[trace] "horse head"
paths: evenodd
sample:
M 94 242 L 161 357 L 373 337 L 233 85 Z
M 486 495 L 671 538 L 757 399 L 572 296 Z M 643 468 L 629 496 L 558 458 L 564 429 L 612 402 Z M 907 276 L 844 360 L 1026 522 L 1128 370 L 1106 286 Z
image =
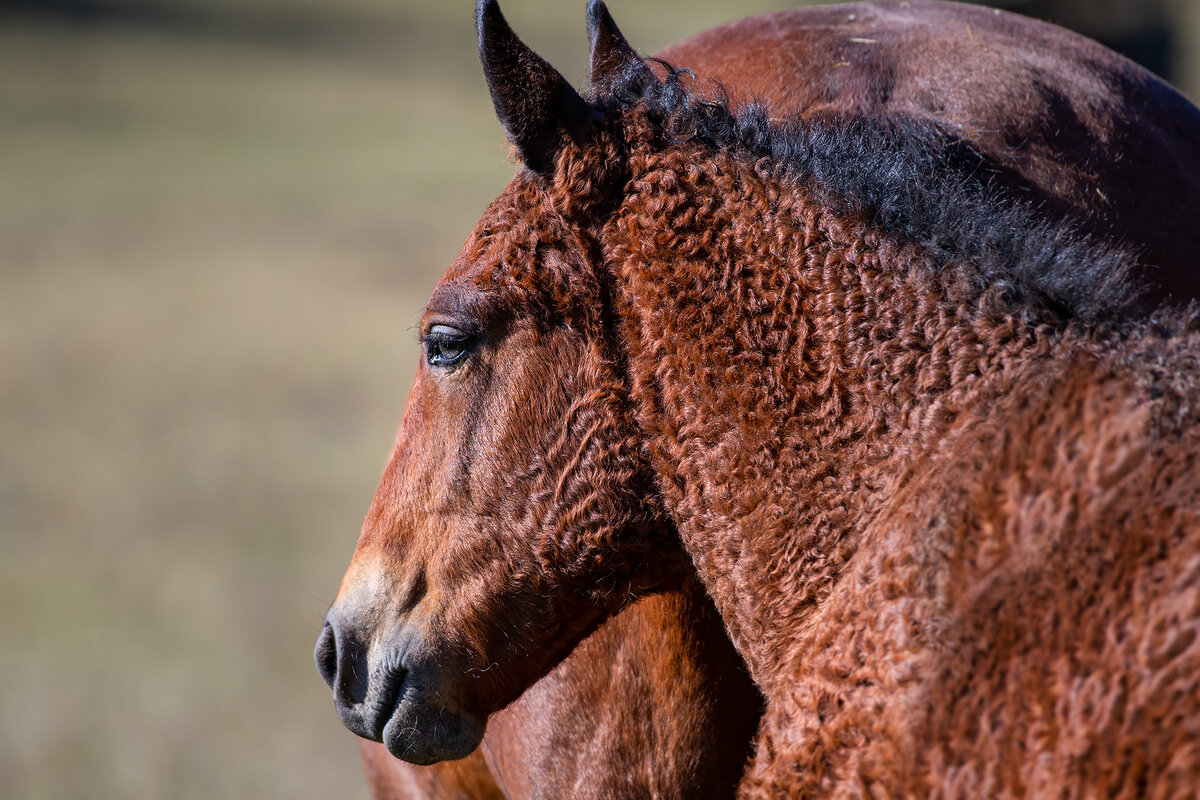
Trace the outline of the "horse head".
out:
M 512 700 L 555 665 L 588 633 L 633 598 L 681 580 L 690 566 L 660 503 L 647 456 L 637 434 L 617 337 L 613 302 L 599 259 L 603 209 L 612 207 L 623 180 L 626 157 L 603 101 L 586 102 L 553 68 L 515 37 L 494 0 L 481 0 L 476 8 L 481 59 L 496 111 L 524 167 L 501 196 L 488 207 L 461 253 L 437 285 L 419 322 L 422 357 L 392 453 L 335 603 L 330 610 L 315 652 L 318 669 L 331 688 L 343 724 L 362 737 L 382 741 L 395 756 L 420 764 L 465 756 L 479 744 L 487 716 Z M 599 0 L 588 9 L 593 86 L 604 89 L 619 76 L 652 79 L 649 69 L 626 43 Z

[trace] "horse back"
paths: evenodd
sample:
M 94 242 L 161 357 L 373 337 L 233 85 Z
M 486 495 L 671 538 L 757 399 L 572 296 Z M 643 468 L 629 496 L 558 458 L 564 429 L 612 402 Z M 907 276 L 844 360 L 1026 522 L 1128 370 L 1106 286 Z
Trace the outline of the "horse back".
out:
M 881 2 L 794 9 L 742 20 L 693 36 L 664 50 L 659 56 L 676 66 L 694 69 L 698 91 L 712 80 L 725 87 L 733 103 L 765 102 L 773 117 L 824 114 L 898 115 L 934 121 L 978 150 L 994 169 L 993 181 L 1015 195 L 1096 235 L 1125 242 L 1139 252 L 1150 305 L 1165 300 L 1185 301 L 1200 294 L 1200 272 L 1193 263 L 1200 236 L 1191 211 L 1200 204 L 1200 111 L 1173 87 L 1127 59 L 1082 36 L 1050 24 L 980 6 L 938 2 Z

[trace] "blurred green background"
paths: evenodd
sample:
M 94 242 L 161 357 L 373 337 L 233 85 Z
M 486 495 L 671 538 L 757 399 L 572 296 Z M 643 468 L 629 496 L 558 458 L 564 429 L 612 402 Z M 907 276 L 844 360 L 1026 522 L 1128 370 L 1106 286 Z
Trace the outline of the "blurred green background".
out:
M 513 172 L 477 66 L 471 0 L 240 0 L 120 2 L 0 3 L 0 798 L 365 797 L 353 738 L 338 722 L 309 653 L 337 588 L 394 432 L 416 356 L 413 318 L 485 205 Z M 731 18 L 796 4 L 787 0 L 611 0 L 610 8 L 634 44 L 646 53 Z M 586 64 L 583 3 L 505 0 L 504 10 L 523 37 L 573 79 Z

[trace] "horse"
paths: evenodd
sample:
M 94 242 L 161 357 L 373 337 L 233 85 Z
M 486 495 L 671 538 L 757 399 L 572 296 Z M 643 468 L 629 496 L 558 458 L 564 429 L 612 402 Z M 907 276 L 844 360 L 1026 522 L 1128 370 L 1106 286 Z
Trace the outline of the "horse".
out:
M 724 639 L 700 628 L 701 623 L 715 625 L 708 612 L 694 618 L 680 612 L 692 607 L 669 592 L 634 604 L 609 621 L 549 675 L 489 721 L 489 767 L 480 750 L 463 761 L 421 769 L 392 758 L 380 743 L 360 739 L 360 752 L 376 800 L 429 797 L 500 798 L 502 784 L 511 798 L 531 797 L 537 786 L 546 796 L 610 796 L 631 772 L 647 776 L 642 795 L 693 795 L 701 786 L 709 797 L 730 793 L 746 756 L 758 708 Z M 898 83 L 901 91 L 887 94 L 887 108 L 928 116 L 931 109 L 914 104 L 911 82 L 895 82 L 882 63 L 911 63 L 912 57 L 957 43 L 944 25 L 946 8 L 919 8 L 902 15 L 862 4 L 851 8 L 804 8 L 738 21 L 692 37 L 659 54 L 660 63 L 681 64 L 700 80 L 726 88 L 732 101 L 765 101 L 776 117 L 835 110 L 879 111 L 884 80 Z M 1119 236 L 1127 226 L 1131 235 L 1144 228 L 1136 217 L 1152 206 L 1127 189 L 1112 194 L 1130 201 L 1113 207 L 1102 193 L 1078 189 L 1087 180 L 1095 180 L 1095 146 L 1072 150 L 1088 138 L 1073 129 L 1068 137 L 1044 137 L 1055 109 L 1071 103 L 1050 103 L 1036 91 L 1014 92 L 1012 76 L 975 66 L 973 59 L 986 49 L 955 60 L 953 74 L 911 68 L 908 74 L 922 74 L 925 88 L 960 100 L 938 119 L 1019 177 L 1011 184 L 1027 193 L 1039 193 L 1045 206 Z M 623 717 L 647 720 L 655 730 L 686 731 L 690 738 L 674 735 L 669 752 L 657 752 L 631 735 L 628 725 L 590 726 L 571 716 L 608 672 L 598 668 L 651 641 L 684 641 L 671 635 L 691 631 L 704 635 L 671 656 L 689 661 L 690 668 L 674 672 L 627 670 L 628 681 L 587 706 L 622 709 Z M 589 8 L 588 19 L 594 68 L 629 47 L 602 3 Z M 840 63 L 835 48 L 851 34 L 875 36 L 876 58 L 847 63 L 831 71 L 827 65 Z M 974 36 L 985 46 L 997 22 L 1006 36 L 1024 19 L 976 12 Z M 1045 32 L 1037 24 L 1005 44 L 1041 48 Z M 968 95 L 961 92 L 966 68 L 992 83 Z M 1017 109 L 994 101 L 995 96 L 1038 98 L 1039 104 Z M 1007 141 L 1017 137 L 1027 145 L 1021 158 L 998 138 L 1001 120 Z M 623 708 L 630 695 L 647 698 L 641 708 Z M 1164 253 L 1169 264 L 1180 264 L 1183 250 Z M 1064 85 L 1086 85 L 1072 74 L 1061 77 Z M 695 641 L 709 642 L 712 652 L 695 652 Z M 1075 187 L 1073 194 L 1058 196 L 1053 186 Z M 1165 243 L 1180 249 L 1187 243 L 1176 235 Z M 643 674 L 664 676 L 657 685 L 644 681 Z M 594 758 L 583 762 L 576 756 L 586 750 Z M 1168 278 L 1187 273 L 1167 268 Z M 1159 158 L 1161 148 L 1142 151 Z M 696 686 L 680 682 L 697 675 Z M 1136 164 L 1138 173 L 1155 167 Z
M 628 304 L 623 304 L 620 281 L 601 280 L 589 272 L 590 262 L 600 254 L 608 258 L 607 249 L 594 250 L 602 242 L 608 223 L 601 224 L 605 214 L 615 213 L 613 207 L 593 204 L 595 197 L 611 196 L 622 181 L 613 176 L 612 164 L 620 164 L 619 170 L 632 170 L 638 162 L 629 142 L 606 134 L 588 142 L 590 151 L 607 149 L 607 154 L 622 157 L 600 162 L 605 168 L 599 170 L 594 160 L 583 171 L 578 171 L 580 164 L 588 163 L 583 153 L 560 147 L 561 141 L 574 139 L 584 127 L 603 129 L 611 113 L 623 118 L 634 113 L 614 100 L 619 91 L 590 104 L 571 105 L 572 94 L 561 88 L 566 85 L 556 73 L 535 72 L 529 67 L 539 63 L 502 36 L 498 40 L 502 46 L 492 48 L 494 73 L 521 78 L 520 91 L 505 93 L 502 82 L 492 81 L 493 95 L 511 138 L 515 141 L 527 169 L 486 216 L 503 218 L 503 225 L 516 224 L 526 236 L 534 236 L 510 255 L 522 255 L 536 265 L 536 274 L 524 274 L 513 284 L 504 283 L 505 290 L 514 296 L 501 303 L 501 310 L 476 308 L 462 301 L 461 285 L 498 280 L 504 269 L 513 270 L 517 259 L 492 264 L 482 275 L 467 268 L 479 264 L 477 249 L 492 238 L 504 239 L 513 246 L 512 235 L 498 236 L 483 224 L 463 254 L 475 258 L 461 258 L 429 304 L 433 319 L 469 314 L 482 321 L 465 337 L 461 328 L 431 321 L 426 327 L 427 368 L 452 375 L 468 354 L 473 360 L 481 358 L 475 348 L 485 334 L 511 340 L 525 336 L 526 343 L 542 348 L 552 343 L 539 341 L 536 335 L 531 343 L 527 337 L 558 326 L 576 324 L 576 334 L 588 333 L 587 348 L 581 340 L 573 343 L 576 350 L 566 345 L 571 344 L 569 336 L 557 346 L 563 348 L 557 355 L 577 355 L 582 372 L 561 372 L 561 364 L 543 374 L 562 378 L 571 392 L 552 394 L 548 409 L 524 410 L 516 417 L 516 423 L 539 422 L 538 415 L 547 415 L 561 424 L 544 427 L 534 426 L 535 432 L 552 430 L 562 433 L 557 441 L 541 443 L 551 448 L 546 463 L 503 477 L 523 489 L 541 487 L 541 495 L 521 493 L 520 496 L 536 499 L 534 508 L 521 510 L 504 504 L 503 493 L 474 503 L 482 503 L 471 510 L 488 523 L 474 533 L 483 535 L 484 542 L 472 542 L 462 553 L 474 569 L 495 569 L 496 583 L 481 580 L 475 573 L 468 585 L 485 597 L 485 590 L 494 588 L 518 597 L 527 612 L 532 606 L 539 612 L 585 611 L 593 617 L 581 620 L 578 615 L 543 617 L 540 613 L 522 617 L 520 638 L 552 644 L 532 659 L 562 648 L 564 643 L 596 624 L 596 610 L 620 608 L 626 599 L 678 581 L 678 574 L 686 572 L 688 564 L 679 558 L 677 543 L 669 531 L 679 524 L 674 502 L 679 499 L 661 483 L 666 479 L 654 470 L 661 468 L 662 455 L 649 444 L 656 441 L 646 435 L 645 398 L 637 392 L 633 360 L 623 366 L 621 358 L 607 358 L 605 351 L 625 340 L 616 337 L 617 330 L 604 323 L 605 313 L 628 323 Z M 457 689 L 454 703 L 447 703 L 444 697 L 432 698 L 447 686 L 429 681 L 437 663 L 445 654 L 446 662 L 464 664 L 486 652 L 485 644 L 496 631 L 488 629 L 489 622 L 464 626 L 467 629 L 448 647 L 432 648 L 438 655 L 431 659 L 427 642 L 414 638 L 412 618 L 451 613 L 438 607 L 431 613 L 429 603 L 421 603 L 429 595 L 428 576 L 420 573 L 432 568 L 425 562 L 414 572 L 397 555 L 413 545 L 387 541 L 382 534 L 411 531 L 422 526 L 459 528 L 461 509 L 452 510 L 455 501 L 445 495 L 419 511 L 422 487 L 419 490 L 407 485 L 403 479 L 409 467 L 407 465 L 424 460 L 429 467 L 428 456 L 437 454 L 430 450 L 422 426 L 435 415 L 408 409 L 400 442 L 376 502 L 382 506 L 369 517 L 363 538 L 334 610 L 353 604 L 355 596 L 366 600 L 370 615 L 387 620 L 394 627 L 398 618 L 406 617 L 407 630 L 399 643 L 389 643 L 390 653 L 365 653 L 354 637 L 362 635 L 356 628 L 364 623 L 357 618 L 352 625 L 334 615 L 323 641 L 333 646 L 332 658 L 325 658 L 326 671 L 335 683 L 348 685 L 343 700 L 343 719 L 354 729 L 376 725 L 375 735 L 390 740 L 391 747 L 405 746 L 408 755 L 419 759 L 458 753 L 481 728 L 481 714 L 470 706 L 486 692 L 474 696 Z M 1099 308 L 1123 308 L 1122 302 L 1112 302 L 1105 292 L 1092 291 L 1105 282 L 1092 274 L 1083 283 L 1084 289 L 1071 289 L 1071 281 L 1060 280 L 1047 290 L 1045 285 L 1032 280 L 1039 296 L 1055 298 L 1055 312 L 1081 303 L 1080 294 L 1103 298 Z M 696 103 L 702 114 L 667 114 L 668 121 L 657 131 L 659 138 L 678 138 L 680 132 L 671 126 L 685 120 L 689 124 L 705 122 L 700 140 L 719 138 L 711 132 L 740 124 L 734 116 L 721 117 L 719 105 Z M 533 550 L 533 562 L 505 554 L 500 549 L 492 549 L 497 562 L 486 566 L 479 552 L 498 547 L 506 532 L 496 526 L 502 524 L 542 532 L 540 545 Z M 594 574 L 602 563 L 599 579 L 589 584 L 582 595 L 572 590 L 556 597 L 543 594 L 533 600 L 513 594 L 522 580 L 544 588 L 549 583 L 557 592 L 563 589 L 562 581 L 549 579 Z M 628 92 L 632 87 L 653 84 L 662 88 L 658 95 L 680 95 L 678 75 L 673 73 L 665 83 L 647 79 L 643 64 L 633 80 L 626 73 L 633 69 L 627 61 L 610 76 L 619 90 Z M 389 591 L 378 592 L 378 573 L 364 579 L 377 588 L 363 596 L 362 579 L 376 570 L 363 567 L 364 562 L 385 560 L 401 578 Z M 494 694 L 484 705 L 512 690 L 516 669 L 510 675 L 489 677 L 481 673 L 477 678 Z M 533 441 L 489 439 L 481 445 L 473 441 L 469 450 L 479 448 L 490 458 L 495 448 L 512 458 L 514 444 L 536 445 Z M 546 115 L 554 123 L 550 128 L 528 124 L 537 114 L 527 113 L 529 97 L 546 102 L 556 113 Z M 629 434 L 624 444 L 594 450 L 593 442 L 600 434 L 625 425 Z M 378 712 L 368 709 L 396 707 L 388 723 L 398 720 L 419 723 L 414 730 L 381 723 Z M 368 680 L 345 678 L 357 658 L 372 668 Z M 512 389 L 513 375 L 493 374 L 489 370 L 486 381 L 499 381 L 490 388 L 493 393 L 506 386 Z M 504 413 L 503 401 L 497 405 L 496 399 L 471 407 L 474 413 Z M 382 596 L 412 605 L 397 611 L 379 606 Z M 705 572 L 702 559 L 693 550 L 692 557 L 712 592 L 716 581 Z M 500 211 L 511 211 L 516 200 L 523 200 L 523 214 L 516 223 Z M 415 742 L 419 729 L 433 723 L 433 747 L 428 740 Z M 441 378 L 428 377 L 424 386 L 420 374 L 413 398 L 422 390 L 436 391 L 433 381 Z M 529 200 L 541 194 L 555 198 L 548 210 Z M 743 654 L 750 652 L 735 624 L 729 625 Z M 763 678 L 764 669 L 754 671 L 760 686 L 772 697 L 772 709 L 778 708 Z M 523 330 L 512 330 L 510 316 L 534 325 Z M 481 17 L 487 22 L 489 12 L 494 20 L 498 13 L 493 6 L 483 4 Z M 834 135 L 836 128 L 812 128 L 817 138 Z M 1103 268 L 1092 272 L 1111 276 L 1120 272 L 1108 269 L 1112 265 L 1100 258 Z M 568 236 L 558 223 L 568 219 L 577 229 Z M 469 481 L 459 475 L 459 486 L 449 492 L 471 489 Z M 560 480 L 547 482 L 556 467 L 567 470 L 560 474 Z M 404 697 L 389 696 L 403 680 Z M 555 619 L 552 631 L 542 627 L 542 619 Z M 494 56 L 517 53 L 505 64 L 503 58 L 497 63 Z M 727 622 L 737 623 L 727 608 L 721 608 Z M 597 301 L 589 313 L 580 299 Z M 764 728 L 763 742 L 770 743 L 771 727 Z M 578 474 L 581 470 L 596 480 L 589 482 Z M 545 317 L 531 309 L 553 310 Z M 612 482 L 612 470 L 625 479 Z M 684 92 L 685 108 L 694 98 Z M 453 465 L 441 463 L 442 469 L 454 472 Z M 689 550 L 693 544 L 682 527 Z M 821 164 L 808 165 L 820 174 Z M 570 534 L 567 540 L 548 535 Z M 459 287 L 451 293 L 442 287 Z M 618 199 L 617 210 L 627 201 Z M 556 145 L 547 153 L 547 142 Z M 759 659 L 750 659 L 752 670 Z M 1110 292 L 1114 297 L 1123 297 L 1120 292 Z M 356 693 L 362 694 L 357 703 L 353 699 Z M 855 154 L 867 161 L 866 153 Z M 770 762 L 759 758 L 756 765 Z M 481 25 L 481 36 L 489 32 Z M 580 204 L 578 195 L 588 197 Z M 507 665 L 517 660 L 510 655 Z M 546 212 L 539 217 L 532 210 Z M 574 457 L 567 458 L 576 445 Z M 523 101 L 511 100 L 519 94 Z M 528 75 L 522 77 L 521 70 L 528 70 Z M 638 444 L 630 450 L 629 441 Z M 654 125 L 643 125 L 654 132 Z M 525 363 L 529 368 L 537 359 Z M 495 599 L 489 598 L 494 605 L 500 605 Z M 498 224 L 494 218 L 487 225 Z

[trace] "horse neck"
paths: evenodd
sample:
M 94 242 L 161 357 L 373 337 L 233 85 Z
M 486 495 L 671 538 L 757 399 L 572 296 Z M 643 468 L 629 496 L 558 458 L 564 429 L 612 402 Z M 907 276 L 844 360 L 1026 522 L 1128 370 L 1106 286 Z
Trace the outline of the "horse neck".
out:
M 631 387 L 665 500 L 701 576 L 760 686 L 768 687 L 783 646 L 779 627 L 799 623 L 830 590 L 857 547 L 857 535 L 887 495 L 896 475 L 952 423 L 958 407 L 986 402 L 987 387 L 1037 353 L 1044 365 L 1053 354 L 1055 335 L 1003 310 L 998 296 L 975 293 L 955 270 L 936 271 L 921 248 L 889 238 L 860 220 L 831 212 L 765 162 L 749 164 L 725 154 L 682 149 L 645 160 L 628 199 L 606 234 L 608 254 L 616 267 L 623 340 L 628 348 Z

